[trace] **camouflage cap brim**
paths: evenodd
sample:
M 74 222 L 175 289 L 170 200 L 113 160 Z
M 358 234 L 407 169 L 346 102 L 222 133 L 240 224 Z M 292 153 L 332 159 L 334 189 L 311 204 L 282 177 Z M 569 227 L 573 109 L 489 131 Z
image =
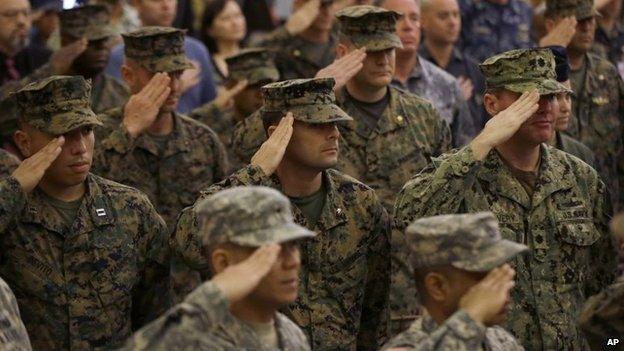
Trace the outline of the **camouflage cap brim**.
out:
M 508 240 L 503 239 L 476 253 L 469 261 L 457 261 L 450 263 L 453 267 L 473 272 L 487 272 L 506 263 L 519 254 L 530 250 L 527 246 Z
M 311 124 L 315 124 L 338 123 L 351 121 L 354 119 L 344 112 L 341 108 L 334 104 L 314 104 L 310 105 L 298 105 L 290 107 L 288 111 L 292 112 L 295 120 Z
M 358 48 L 366 47 L 367 51 L 380 51 L 389 49 L 394 48 L 402 48 L 403 46 L 399 38 L 396 34 L 392 33 L 377 33 L 375 34 L 352 34 L 350 37 L 351 42 Z
M 103 124 L 94 112 L 89 108 L 78 108 L 71 111 L 58 114 L 56 114 L 52 117 L 50 122 L 43 119 L 38 119 L 30 120 L 28 124 L 41 131 L 54 135 L 61 135 L 78 128 L 85 126 L 102 126 Z
M 175 55 L 169 55 L 159 58 L 149 58 L 140 60 L 134 59 L 142 66 L 149 71 L 154 73 L 159 72 L 171 72 L 183 70 L 190 69 L 194 67 L 190 61 L 185 54 L 179 54 Z
M 265 229 L 247 232 L 243 234 L 234 236 L 229 239 L 230 242 L 238 245 L 252 247 L 257 247 L 269 244 L 278 244 L 286 242 L 314 237 L 316 234 L 306 228 L 295 223 L 287 223 L 287 224 Z
M 248 83 L 248 86 L 255 85 L 261 83 L 275 82 L 279 80 L 279 71 L 274 67 L 259 67 L 251 69 L 243 70 L 231 71 L 228 78 L 239 81 L 247 79 Z
M 77 40 L 83 38 L 87 39 L 89 41 L 94 41 L 103 39 L 115 36 L 118 34 L 115 29 L 111 26 L 95 26 L 88 28 L 81 32 L 65 31 L 61 34 L 71 36 Z
M 546 79 L 539 81 L 532 81 L 522 82 L 510 84 L 505 84 L 503 87 L 508 90 L 513 92 L 522 93 L 533 90 L 533 89 L 537 89 L 540 95 L 547 95 L 561 93 L 572 93 L 572 91 L 564 85 L 557 81 L 553 79 Z
M 602 16 L 598 10 L 594 7 L 593 6 L 589 7 L 581 6 L 576 10 L 575 16 L 578 21 L 584 20 L 593 17 L 600 17 Z

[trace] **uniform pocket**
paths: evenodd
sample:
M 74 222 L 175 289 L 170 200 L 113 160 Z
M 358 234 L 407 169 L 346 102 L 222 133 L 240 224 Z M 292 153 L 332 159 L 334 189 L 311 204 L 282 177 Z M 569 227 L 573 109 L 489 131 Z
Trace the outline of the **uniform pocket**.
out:
M 577 246 L 589 246 L 595 243 L 600 238 L 600 234 L 591 220 L 592 219 L 579 219 L 572 221 L 559 221 L 557 224 L 557 228 L 560 239 L 565 243 Z

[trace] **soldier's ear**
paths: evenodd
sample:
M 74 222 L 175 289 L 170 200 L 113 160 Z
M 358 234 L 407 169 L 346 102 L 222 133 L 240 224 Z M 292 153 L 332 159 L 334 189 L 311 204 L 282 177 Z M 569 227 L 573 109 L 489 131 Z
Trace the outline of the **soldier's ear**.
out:
M 546 33 L 543 34 L 547 34 L 551 32 L 556 25 L 556 23 L 554 19 L 549 17 L 545 17 L 547 18 L 544 18 L 544 28 L 546 32 Z
M 427 273 L 424 279 L 424 286 L 426 290 L 428 297 L 434 301 L 438 303 L 445 302 L 448 298 L 448 283 L 446 277 L 442 274 L 434 271 Z
M 268 127 L 267 132 L 267 136 L 270 137 L 277 127 L 277 125 L 272 125 Z
M 483 104 L 489 116 L 495 116 L 499 111 L 499 101 L 498 97 L 494 94 L 489 92 L 486 92 L 483 97 Z
M 232 265 L 231 259 L 230 255 L 228 251 L 222 248 L 215 248 L 212 252 L 210 256 L 211 263 L 211 267 L 213 268 L 215 275 L 225 270 L 228 266 Z
M 342 43 L 338 43 L 335 50 L 336 50 L 336 54 L 337 58 L 341 58 L 348 54 L 349 53 L 349 49 L 346 45 Z
M 13 135 L 13 140 L 15 144 L 18 148 L 21 154 L 26 158 L 32 156 L 33 152 L 31 152 L 32 147 L 31 143 L 31 139 L 29 135 L 25 131 L 21 130 L 17 130 Z

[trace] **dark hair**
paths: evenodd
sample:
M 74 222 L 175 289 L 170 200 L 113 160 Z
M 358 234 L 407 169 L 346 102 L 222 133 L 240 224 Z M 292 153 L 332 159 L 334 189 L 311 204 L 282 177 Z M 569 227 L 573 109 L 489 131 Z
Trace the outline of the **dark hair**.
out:
M 209 29 L 212 25 L 217 16 L 223 11 L 225 7 L 228 2 L 232 1 L 236 2 L 236 0 L 211 0 L 208 1 L 203 14 L 200 28 L 200 37 L 201 39 L 208 49 L 210 53 L 214 53 L 218 51 L 217 45 L 215 40 L 207 33 Z
M 283 112 L 279 111 L 266 111 L 262 108 L 261 113 L 261 114 L 263 125 L 265 132 L 268 132 L 268 129 L 270 126 L 277 125 L 282 118 L 283 118 L 285 114 Z

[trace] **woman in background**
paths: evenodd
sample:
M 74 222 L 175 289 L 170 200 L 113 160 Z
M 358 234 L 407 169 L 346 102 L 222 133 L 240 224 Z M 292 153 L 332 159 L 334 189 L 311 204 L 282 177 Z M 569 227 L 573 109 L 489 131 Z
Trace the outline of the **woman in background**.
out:
M 215 73 L 215 83 L 218 87 L 222 86 L 224 81 L 228 74 L 227 66 L 225 59 L 239 52 L 241 48 L 241 42 L 245 38 L 247 30 L 246 20 L 237 1 L 233 0 L 211 0 L 206 6 L 203 17 L 201 28 L 201 38 L 211 54 Z

